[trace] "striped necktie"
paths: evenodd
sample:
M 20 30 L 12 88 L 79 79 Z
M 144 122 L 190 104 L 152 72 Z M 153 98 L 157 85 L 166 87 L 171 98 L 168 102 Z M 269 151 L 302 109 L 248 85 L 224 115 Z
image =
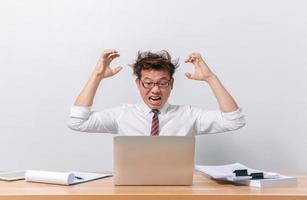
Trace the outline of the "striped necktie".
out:
M 158 111 L 160 110 L 154 109 L 152 111 L 154 114 L 152 120 L 151 132 L 151 136 L 158 136 L 159 134 L 159 120 L 158 116 L 160 112 Z

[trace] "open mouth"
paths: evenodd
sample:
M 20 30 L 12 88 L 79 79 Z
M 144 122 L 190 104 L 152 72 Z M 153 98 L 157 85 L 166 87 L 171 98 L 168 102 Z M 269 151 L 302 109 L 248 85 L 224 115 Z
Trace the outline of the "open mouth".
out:
M 154 103 L 159 102 L 162 98 L 159 96 L 150 96 L 149 98 L 149 102 L 150 101 Z

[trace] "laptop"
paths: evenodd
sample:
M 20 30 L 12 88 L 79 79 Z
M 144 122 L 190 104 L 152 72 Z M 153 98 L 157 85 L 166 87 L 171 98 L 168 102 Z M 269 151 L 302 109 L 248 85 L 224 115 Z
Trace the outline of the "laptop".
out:
M 115 185 L 192 185 L 193 181 L 195 145 L 195 137 L 191 136 L 115 136 L 113 146 L 114 150 L 113 154 L 114 158 L 113 160 L 114 182 Z
M 1 172 L 0 175 L 0 180 L 11 181 L 20 180 L 25 179 L 25 171 L 11 171 L 7 172 Z

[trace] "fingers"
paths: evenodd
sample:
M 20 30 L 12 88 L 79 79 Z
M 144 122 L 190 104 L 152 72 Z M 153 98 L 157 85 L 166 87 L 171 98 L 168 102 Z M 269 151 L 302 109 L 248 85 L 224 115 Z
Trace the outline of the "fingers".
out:
M 102 56 L 105 58 L 109 58 L 107 57 L 111 54 L 118 53 L 118 51 L 114 49 L 106 49 L 102 52 Z
M 189 73 L 185 73 L 186 76 L 189 80 L 191 78 L 191 74 Z
M 111 71 L 113 71 L 113 75 L 117 74 L 117 73 L 123 69 L 123 67 L 119 66 L 115 68 Z
M 120 56 L 117 50 L 113 49 L 108 49 L 104 50 L 101 56 L 101 58 L 107 60 L 111 61 L 116 58 Z
M 186 74 L 185 72 L 186 77 L 189 79 L 194 79 L 193 74 L 187 72 Z
M 184 62 L 187 63 L 192 62 L 192 57 L 189 55 Z
M 108 55 L 108 59 L 112 60 L 120 56 L 118 53 L 112 53 Z
M 187 63 L 193 63 L 198 60 L 201 59 L 201 54 L 197 53 L 192 53 L 189 55 L 188 56 L 184 62 Z
M 199 61 L 197 60 L 201 59 L 201 55 L 198 53 L 191 53 L 191 55 L 190 53 L 184 62 L 187 63 L 193 63 L 196 67 L 195 62 L 195 61 Z M 196 78 L 194 74 L 188 72 L 184 74 L 186 75 L 185 76 L 189 79 L 196 80 Z
M 111 77 L 120 72 L 123 68 L 124 67 L 119 66 L 114 68 L 112 68 L 114 69 L 110 68 L 104 72 L 101 71 L 96 74 L 103 77 L 101 78 L 106 78 Z

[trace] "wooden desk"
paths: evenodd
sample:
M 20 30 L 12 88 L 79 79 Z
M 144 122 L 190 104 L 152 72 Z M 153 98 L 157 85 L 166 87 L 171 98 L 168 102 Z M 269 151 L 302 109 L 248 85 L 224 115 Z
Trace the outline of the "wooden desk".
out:
M 8 199 L 13 200 L 26 200 L 49 199 L 59 200 L 63 199 L 72 200 L 81 200 L 79 199 L 95 200 L 99 199 L 103 200 L 107 199 L 118 200 L 152 200 L 156 199 L 163 200 L 196 200 L 200 199 L 213 200 L 233 199 L 237 200 L 250 199 L 276 199 L 280 200 L 289 199 L 307 199 L 307 176 L 304 175 L 298 176 L 298 185 L 289 187 L 269 188 L 256 188 L 245 186 L 240 186 L 222 183 L 218 183 L 196 172 L 194 176 L 194 182 L 193 186 L 113 186 L 113 182 L 112 178 L 108 178 L 71 186 L 61 186 L 48 184 L 28 183 L 24 181 L 6 182 L 0 181 L 0 200 Z

